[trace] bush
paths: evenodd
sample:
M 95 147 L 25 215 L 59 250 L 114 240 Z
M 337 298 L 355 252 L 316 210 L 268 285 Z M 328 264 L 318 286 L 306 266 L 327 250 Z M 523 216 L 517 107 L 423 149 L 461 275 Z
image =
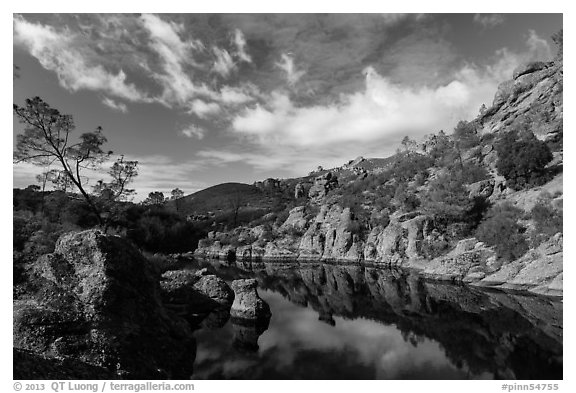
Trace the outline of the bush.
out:
M 477 134 L 476 127 L 473 122 L 460 121 L 457 125 L 454 130 L 454 137 L 458 144 L 460 148 L 468 149 L 480 145 L 480 138 Z
M 523 211 L 517 208 L 508 203 L 504 203 L 493 207 L 488 211 L 484 220 L 479 226 L 476 232 L 476 237 L 490 246 L 494 246 L 499 257 L 507 261 L 512 261 L 524 255 L 529 248 L 524 235 L 525 228 L 518 224 L 518 220 L 522 217 Z
M 533 208 L 530 213 L 530 217 L 535 223 L 536 234 L 535 245 L 536 246 L 547 240 L 552 236 L 559 232 L 563 232 L 563 213 L 553 208 L 548 200 L 540 200 Z
M 540 141 L 529 131 L 524 131 L 521 136 L 517 131 L 511 131 L 504 135 L 496 145 L 496 150 L 498 154 L 498 160 L 496 164 L 498 172 L 505 177 L 509 186 L 516 190 L 530 187 L 540 185 L 546 182 L 547 178 L 546 166 L 553 158 L 551 151 L 545 142 Z

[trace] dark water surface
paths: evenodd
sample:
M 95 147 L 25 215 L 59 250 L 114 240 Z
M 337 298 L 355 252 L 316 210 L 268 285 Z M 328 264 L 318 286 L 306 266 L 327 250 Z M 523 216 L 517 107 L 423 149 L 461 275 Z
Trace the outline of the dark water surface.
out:
M 193 379 L 531 379 L 562 379 L 562 302 L 547 298 L 482 291 L 468 287 L 427 282 L 405 272 L 360 266 L 294 262 L 272 263 L 228 264 L 216 261 L 198 261 L 189 268 L 208 267 L 226 280 L 253 276 L 259 280 L 259 294 L 270 305 L 272 317 L 267 327 L 235 325 L 224 316 L 210 316 L 196 332 L 197 350 Z

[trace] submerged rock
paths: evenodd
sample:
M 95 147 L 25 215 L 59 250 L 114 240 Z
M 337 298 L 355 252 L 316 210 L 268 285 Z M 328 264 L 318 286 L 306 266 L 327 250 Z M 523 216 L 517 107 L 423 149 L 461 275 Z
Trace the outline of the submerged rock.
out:
M 254 279 L 241 279 L 232 281 L 231 286 L 234 291 L 235 297 L 230 312 L 232 319 L 253 321 L 260 320 L 268 320 L 271 316 L 270 308 L 266 302 L 260 298 L 257 292 L 257 281 Z
M 188 270 L 170 271 L 162 275 L 162 279 L 160 283 L 162 300 L 167 307 L 179 315 L 185 317 L 187 320 L 195 325 L 201 321 L 207 314 L 219 309 L 223 309 L 227 312 L 231 305 L 234 298 L 234 293 L 225 281 L 210 273 L 205 268 L 199 271 L 193 272 Z

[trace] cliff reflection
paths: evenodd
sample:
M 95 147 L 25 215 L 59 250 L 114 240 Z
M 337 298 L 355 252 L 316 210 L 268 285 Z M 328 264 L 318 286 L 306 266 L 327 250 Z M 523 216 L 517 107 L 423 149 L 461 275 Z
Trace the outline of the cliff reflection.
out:
M 548 299 L 475 290 L 466 287 L 426 282 L 404 272 L 375 268 L 314 263 L 264 263 L 228 266 L 212 262 L 212 268 L 224 276 L 253 275 L 259 280 L 259 295 L 271 305 L 272 317 L 268 330 L 246 330 L 230 323 L 218 330 L 203 329 L 197 333 L 198 349 L 195 371 L 195 378 L 303 378 L 330 379 L 347 378 L 440 379 L 459 378 L 562 379 L 562 303 Z

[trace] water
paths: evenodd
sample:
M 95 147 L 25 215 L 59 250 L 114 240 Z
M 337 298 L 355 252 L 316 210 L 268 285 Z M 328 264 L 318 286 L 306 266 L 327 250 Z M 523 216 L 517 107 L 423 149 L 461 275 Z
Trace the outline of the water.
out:
M 556 379 L 562 379 L 562 303 L 547 298 L 482 291 L 463 286 L 426 282 L 406 272 L 370 267 L 313 263 L 278 263 L 224 264 L 216 261 L 194 263 L 192 267 L 206 266 L 227 280 L 244 277 L 258 278 L 260 296 L 269 303 L 273 315 L 268 327 L 236 326 L 224 316 L 210 318 L 196 333 L 197 349 L 193 378 L 198 379 Z

